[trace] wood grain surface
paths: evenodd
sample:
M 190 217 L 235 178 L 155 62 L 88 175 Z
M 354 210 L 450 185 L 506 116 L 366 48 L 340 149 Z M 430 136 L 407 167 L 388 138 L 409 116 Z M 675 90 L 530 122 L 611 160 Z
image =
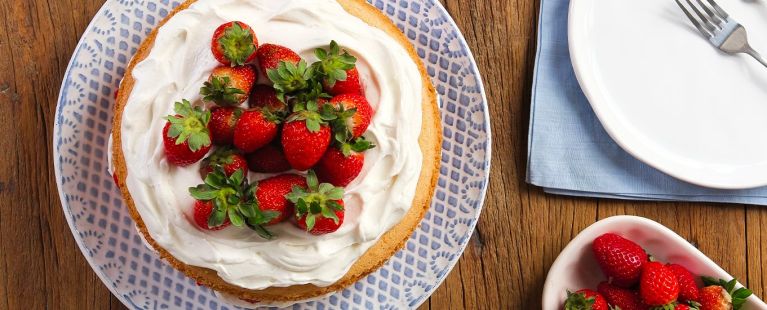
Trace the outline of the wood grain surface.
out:
M 767 209 L 753 206 L 694 203 L 663 203 L 581 199 L 548 195 L 524 182 L 527 134 L 531 83 L 534 60 L 538 0 L 443 0 L 444 4 L 462 30 L 476 58 L 486 86 L 494 135 L 491 181 L 482 217 L 466 251 L 445 281 L 421 309 L 539 309 L 542 286 L 548 269 L 562 248 L 581 230 L 598 219 L 617 214 L 635 214 L 659 221 L 698 245 L 702 251 L 762 297 L 767 283 L 767 235 L 762 228 L 767 222 Z M 0 0 L 0 136 L 0 290 L 0 309 L 123 309 L 90 268 L 73 239 L 61 208 L 53 175 L 52 148 L 52 127 L 58 92 L 67 64 L 79 38 L 104 0 Z

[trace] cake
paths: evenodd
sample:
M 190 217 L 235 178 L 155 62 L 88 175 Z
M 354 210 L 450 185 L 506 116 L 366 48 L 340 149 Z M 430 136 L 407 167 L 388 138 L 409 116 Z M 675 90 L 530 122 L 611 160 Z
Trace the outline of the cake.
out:
M 110 167 L 138 230 L 149 246 L 174 267 L 201 284 L 223 294 L 251 302 L 284 302 L 314 298 L 342 289 L 377 269 L 402 247 L 427 211 L 436 183 L 440 161 L 441 129 L 435 91 L 413 47 L 395 25 L 377 9 L 362 0 L 188 0 L 171 12 L 139 47 L 122 80 L 115 105 Z M 219 205 L 208 211 L 208 222 L 196 220 L 199 195 L 192 197 L 193 188 L 210 190 L 208 174 L 234 178 L 235 173 L 211 165 L 211 158 L 225 148 L 209 143 L 205 149 L 198 140 L 196 152 L 205 154 L 206 160 L 186 162 L 171 157 L 167 140 L 172 134 L 172 118 L 180 119 L 179 107 L 186 105 L 186 113 L 205 113 L 216 108 L 217 100 L 233 100 L 239 104 L 247 95 L 226 92 L 215 84 L 230 81 L 213 77 L 219 72 L 232 72 L 211 51 L 211 40 L 217 29 L 227 24 L 241 33 L 252 28 L 260 58 L 262 47 L 271 44 L 290 48 L 308 62 L 318 61 L 317 48 L 333 53 L 334 43 L 357 59 L 354 68 L 363 87 L 360 94 L 373 110 L 361 137 L 350 127 L 346 129 L 348 142 L 367 141 L 376 146 L 364 152 L 364 162 L 352 179 L 341 181 L 323 175 L 323 167 L 315 162 L 309 170 L 290 157 L 290 164 L 294 169 L 287 173 L 310 181 L 316 178 L 315 169 L 323 182 L 344 183 L 341 207 L 324 199 L 322 207 L 342 211 L 332 231 L 316 233 L 308 224 L 308 211 L 297 206 L 305 202 L 297 196 L 284 195 L 294 204 L 296 218 L 274 220 L 273 216 L 248 229 L 222 224 L 237 222 L 237 216 L 212 220 Z M 291 116 L 281 118 L 280 129 L 286 131 L 291 122 L 308 122 L 295 107 L 308 90 L 295 96 L 276 82 L 273 89 L 284 102 L 290 102 Z M 275 142 L 255 143 L 250 135 L 239 140 L 235 128 L 233 143 L 248 160 L 262 158 L 251 154 L 274 149 Z M 265 62 L 246 57 L 236 60 L 228 53 L 233 66 L 252 63 L 256 75 L 252 84 L 267 85 L 279 78 L 268 73 L 276 68 L 263 69 Z M 256 185 L 281 173 L 267 173 L 254 163 L 244 177 Z M 320 109 L 344 100 L 337 94 L 331 99 L 305 99 L 309 102 L 319 101 Z M 286 153 L 302 145 L 288 146 L 287 133 L 282 132 L 281 148 Z M 332 145 L 339 141 L 333 119 L 322 125 L 333 129 Z M 334 113 L 343 113 L 343 104 L 336 104 Z M 363 109 L 354 108 L 350 114 L 359 115 Z M 267 236 L 253 227 L 269 229 Z M 264 108 L 263 116 L 276 110 Z M 249 98 L 251 107 L 260 104 Z M 292 186 L 293 194 L 301 186 Z M 345 74 L 339 81 L 352 77 Z M 318 214 L 317 226 L 323 217 Z M 241 110 L 248 111 L 246 102 Z M 330 153 L 331 145 L 322 160 Z

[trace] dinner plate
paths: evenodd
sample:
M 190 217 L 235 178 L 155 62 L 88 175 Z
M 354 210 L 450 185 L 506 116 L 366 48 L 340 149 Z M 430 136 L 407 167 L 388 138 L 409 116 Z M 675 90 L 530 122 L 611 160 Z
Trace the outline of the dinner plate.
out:
M 640 245 L 658 261 L 666 263 L 674 263 L 682 265 L 695 275 L 704 275 L 727 280 L 734 278 L 683 238 L 668 228 L 652 220 L 635 216 L 614 216 L 596 222 L 579 233 L 562 251 L 553 264 L 548 273 L 544 286 L 542 304 L 544 310 L 559 310 L 564 303 L 568 290 L 575 291 L 584 288 L 596 289 L 597 285 L 605 279 L 590 249 L 594 239 L 605 233 L 616 233 Z M 767 310 L 767 305 L 755 295 L 751 295 L 740 310 Z
M 53 138 L 55 175 L 64 212 L 76 242 L 94 271 L 117 298 L 131 309 L 231 309 L 235 308 L 216 296 L 210 289 L 200 286 L 166 263 L 144 245 L 108 171 L 107 150 L 113 115 L 113 94 L 133 54 L 146 36 L 179 3 L 167 0 L 107 0 L 84 33 L 72 57 L 61 88 L 56 112 Z M 416 47 L 439 94 L 444 138 L 439 179 L 430 210 L 404 247 L 381 268 L 347 288 L 318 300 L 296 304 L 293 309 L 341 309 L 352 308 L 398 309 L 417 307 L 436 289 L 461 255 L 477 222 L 486 192 L 490 166 L 491 146 L 488 110 L 481 79 L 472 55 L 460 31 L 443 7 L 436 1 L 376 0 L 371 3 L 392 19 Z
M 728 189 L 750 188 L 767 185 L 767 69 L 746 55 L 728 55 L 715 48 L 698 32 L 673 0 L 614 0 L 610 1 L 571 0 L 569 15 L 569 47 L 576 76 L 594 111 L 610 136 L 623 148 L 637 158 L 674 177 L 703 186 Z M 759 0 L 716 0 L 720 5 L 748 29 L 753 47 L 767 54 L 767 2 Z

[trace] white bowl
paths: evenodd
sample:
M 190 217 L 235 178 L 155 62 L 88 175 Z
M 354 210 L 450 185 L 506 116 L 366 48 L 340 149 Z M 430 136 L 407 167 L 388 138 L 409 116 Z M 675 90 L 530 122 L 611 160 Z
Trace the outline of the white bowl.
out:
M 568 244 L 556 259 L 549 271 L 544 285 L 542 301 L 542 310 L 554 310 L 561 309 L 565 299 L 567 290 L 575 291 L 584 288 L 596 289 L 598 283 L 606 280 L 591 251 L 591 245 L 594 239 L 605 233 L 615 233 L 637 243 L 654 256 L 658 261 L 666 263 L 675 263 L 685 266 L 695 275 L 704 275 L 727 280 L 734 278 L 679 235 L 666 227 L 656 222 L 645 218 L 633 216 L 615 216 L 598 221 L 582 231 Z M 740 310 L 767 309 L 767 304 L 752 294 Z

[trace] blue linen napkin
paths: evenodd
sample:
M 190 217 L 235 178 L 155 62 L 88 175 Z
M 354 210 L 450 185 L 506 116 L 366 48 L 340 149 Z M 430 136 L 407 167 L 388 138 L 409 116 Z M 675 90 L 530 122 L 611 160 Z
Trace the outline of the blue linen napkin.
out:
M 641 162 L 623 150 L 610 138 L 593 112 L 575 77 L 569 55 L 567 27 L 569 0 L 542 0 L 539 23 L 538 46 L 532 97 L 528 145 L 527 182 L 543 187 L 546 192 L 556 194 L 608 198 L 652 200 L 673 200 L 723 202 L 767 205 L 767 187 L 747 190 L 716 190 L 693 185 L 671 177 Z

